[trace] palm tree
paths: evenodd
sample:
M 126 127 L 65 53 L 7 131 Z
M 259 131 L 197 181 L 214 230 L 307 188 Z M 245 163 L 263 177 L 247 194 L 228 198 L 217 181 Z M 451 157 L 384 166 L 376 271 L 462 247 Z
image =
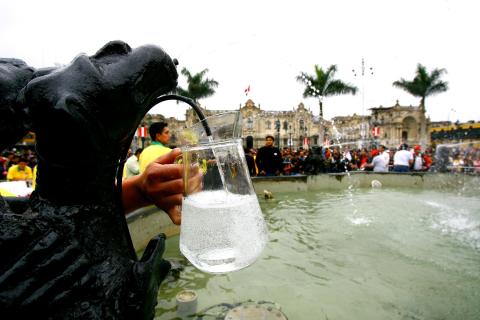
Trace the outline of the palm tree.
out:
M 192 75 L 185 67 L 180 71 L 187 79 L 188 87 L 185 89 L 179 86 L 176 89 L 176 93 L 190 98 L 194 100 L 198 104 L 198 99 L 206 98 L 215 94 L 214 88 L 218 87 L 218 82 L 212 79 L 206 78 L 204 79 L 205 74 L 209 71 L 205 69 L 200 72 Z
M 416 97 L 420 97 L 421 98 L 419 107 L 422 113 L 421 126 L 421 144 L 423 149 L 426 144 L 426 118 L 425 116 L 426 112 L 425 103 L 426 97 L 439 93 L 444 92 L 448 90 L 448 83 L 440 80 L 441 76 L 446 73 L 446 69 L 435 69 L 430 73 L 428 73 L 425 66 L 418 63 L 415 77 L 412 81 L 408 81 L 402 78 L 400 80 L 393 82 L 393 86 L 402 89 Z
M 337 69 L 336 65 L 332 65 L 325 71 L 317 65 L 315 65 L 315 75 L 310 75 L 303 72 L 298 76 L 297 75 L 296 80 L 306 85 L 303 94 L 303 98 L 312 97 L 319 98 L 320 113 L 320 117 L 323 118 L 323 98 L 329 96 L 345 94 L 351 94 L 355 95 L 358 89 L 356 87 L 334 78 Z

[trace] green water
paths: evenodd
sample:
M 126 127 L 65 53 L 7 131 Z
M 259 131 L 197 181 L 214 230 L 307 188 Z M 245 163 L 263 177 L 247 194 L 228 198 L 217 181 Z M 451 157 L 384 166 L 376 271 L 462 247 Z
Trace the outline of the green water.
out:
M 222 303 L 237 303 L 249 300 L 275 302 L 290 320 L 319 319 L 480 319 L 480 196 L 476 193 L 469 195 L 456 192 L 386 189 L 345 190 L 339 193 L 294 193 L 276 194 L 273 200 L 259 200 L 269 229 L 269 243 L 258 261 L 246 269 L 223 275 L 210 275 L 198 271 L 182 258 L 178 248 L 178 237 L 168 239 L 165 257 L 181 259 L 185 269 L 175 278 L 169 276 L 160 288 L 156 319 L 176 319 L 175 294 L 184 289 L 193 289 L 199 294 L 198 310 Z

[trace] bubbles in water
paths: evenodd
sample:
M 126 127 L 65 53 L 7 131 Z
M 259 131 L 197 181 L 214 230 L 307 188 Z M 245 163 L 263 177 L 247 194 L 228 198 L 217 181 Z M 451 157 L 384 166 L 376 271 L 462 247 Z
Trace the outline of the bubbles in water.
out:
M 373 220 L 369 218 L 361 215 L 358 213 L 358 209 L 355 208 L 351 216 L 347 216 L 346 218 L 351 224 L 356 225 L 364 225 L 368 226 L 372 221 Z
M 444 234 L 452 236 L 456 239 L 471 246 L 476 249 L 480 249 L 480 220 L 476 219 L 473 213 L 466 209 L 461 209 L 456 207 L 438 203 L 433 201 L 426 201 L 426 204 L 436 209 L 437 209 L 432 218 L 432 228 L 438 230 Z
M 223 191 L 208 191 L 194 194 L 183 201 L 182 210 L 182 224 L 180 236 L 180 250 L 190 262 L 202 271 L 214 273 L 223 273 L 241 269 L 253 263 L 261 253 L 268 239 L 266 227 L 258 201 L 255 195 L 241 195 L 231 194 Z
M 348 217 L 348 220 L 354 225 L 366 225 L 368 226 L 372 221 L 371 219 L 364 217 Z

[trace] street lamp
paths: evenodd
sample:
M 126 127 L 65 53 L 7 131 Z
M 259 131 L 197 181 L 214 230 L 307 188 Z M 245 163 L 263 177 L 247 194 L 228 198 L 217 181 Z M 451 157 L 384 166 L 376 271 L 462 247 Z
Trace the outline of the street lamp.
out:
M 450 108 L 448 112 L 447 120 L 449 123 L 450 126 L 450 118 L 451 112 L 456 113 L 456 110 L 454 108 Z
M 365 64 L 365 60 L 362 56 L 361 64 L 361 68 L 360 73 L 356 70 L 352 68 L 352 71 L 355 77 L 360 76 L 361 76 L 362 88 L 362 112 L 361 117 L 362 115 L 361 134 L 361 139 L 364 140 L 366 135 L 366 124 L 364 123 L 365 101 L 365 78 L 366 72 L 370 75 L 374 75 L 373 68 L 374 67 L 368 67 L 367 71 L 364 69 L 366 69 Z
M 365 65 L 365 60 L 362 56 L 361 67 L 361 71 L 360 73 L 354 69 L 352 69 L 352 71 L 355 77 L 360 76 L 362 77 L 362 115 L 364 115 L 365 95 L 365 83 L 364 79 L 366 74 Z M 367 73 L 371 75 L 373 75 L 374 74 L 373 69 L 373 67 L 368 67 Z

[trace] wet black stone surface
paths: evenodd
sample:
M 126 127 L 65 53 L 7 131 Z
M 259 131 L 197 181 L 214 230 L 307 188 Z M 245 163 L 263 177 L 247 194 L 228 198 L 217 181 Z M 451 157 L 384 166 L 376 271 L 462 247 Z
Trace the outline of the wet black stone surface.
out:
M 116 173 L 136 129 L 155 98 L 175 88 L 178 76 L 173 60 L 160 47 L 149 45 L 133 49 L 121 41 L 111 41 L 92 56 L 80 55 L 65 67 L 36 70 L 19 59 L 0 59 L 0 150 L 5 149 L 18 141 L 29 131 L 35 131 L 38 162 L 37 188 L 26 201 L 0 198 L 0 308 L 3 319 L 33 317 L 38 319 L 153 319 L 159 284 L 170 270 L 170 264 L 162 258 L 165 243 L 163 234 L 152 239 L 139 261 L 133 251 L 120 200 L 120 188 L 116 188 Z

